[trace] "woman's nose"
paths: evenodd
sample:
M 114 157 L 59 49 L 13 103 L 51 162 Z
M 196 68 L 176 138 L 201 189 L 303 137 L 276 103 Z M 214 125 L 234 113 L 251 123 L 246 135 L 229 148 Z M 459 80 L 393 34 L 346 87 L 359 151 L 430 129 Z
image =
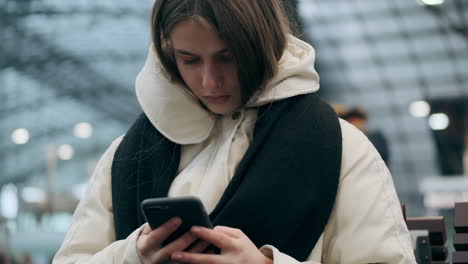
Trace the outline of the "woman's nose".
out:
M 220 69 L 218 68 L 214 65 L 206 65 L 204 69 L 202 84 L 205 89 L 211 90 L 219 88 L 221 85 L 221 74 L 222 76 Z

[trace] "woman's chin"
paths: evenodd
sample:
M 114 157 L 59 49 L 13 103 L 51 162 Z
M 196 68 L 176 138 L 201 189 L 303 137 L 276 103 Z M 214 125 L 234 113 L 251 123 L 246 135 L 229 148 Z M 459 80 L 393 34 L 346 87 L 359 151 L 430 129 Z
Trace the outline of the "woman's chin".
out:
M 213 113 L 219 115 L 228 115 L 233 114 L 236 110 L 237 108 L 230 107 L 214 106 L 208 106 L 207 108 Z

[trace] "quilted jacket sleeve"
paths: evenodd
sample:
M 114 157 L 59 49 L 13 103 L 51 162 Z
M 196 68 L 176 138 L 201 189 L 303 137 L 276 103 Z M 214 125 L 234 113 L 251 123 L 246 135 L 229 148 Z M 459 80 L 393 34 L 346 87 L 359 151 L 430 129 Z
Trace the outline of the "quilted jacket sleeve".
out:
M 139 234 L 140 230 L 136 230 L 124 240 L 115 241 L 115 235 L 112 206 L 111 189 L 111 166 L 114 153 L 122 138 L 122 136 L 114 141 L 99 161 L 90 181 L 88 189 L 85 196 L 80 202 L 74 214 L 70 228 L 60 249 L 53 260 L 53 264 L 72 264 L 85 263 L 89 264 L 122 263 L 141 263 L 136 250 L 136 240 Z

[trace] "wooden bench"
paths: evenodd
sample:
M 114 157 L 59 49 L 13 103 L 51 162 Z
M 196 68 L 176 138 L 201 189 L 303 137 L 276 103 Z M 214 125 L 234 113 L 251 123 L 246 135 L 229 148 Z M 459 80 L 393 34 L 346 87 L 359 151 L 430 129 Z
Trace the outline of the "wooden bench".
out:
M 455 250 L 452 255 L 452 264 L 468 264 L 468 202 L 455 203 L 454 222 L 454 226 L 455 232 L 453 241 Z

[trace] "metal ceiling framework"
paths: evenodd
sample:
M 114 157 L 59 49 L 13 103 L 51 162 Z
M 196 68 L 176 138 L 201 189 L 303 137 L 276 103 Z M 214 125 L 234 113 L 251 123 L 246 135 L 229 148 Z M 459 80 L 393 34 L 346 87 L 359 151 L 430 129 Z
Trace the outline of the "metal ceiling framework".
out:
M 0 8 L 0 22 L 8 27 L 2 27 L 0 34 L 6 37 L 3 43 L 3 47 L 0 51 L 0 55 L 3 59 L 0 68 L 12 67 L 19 72 L 23 73 L 44 84 L 44 87 L 54 89 L 57 95 L 71 97 L 82 103 L 90 106 L 114 119 L 127 123 L 135 118 L 138 108 L 135 101 L 129 104 L 128 99 L 135 97 L 129 88 L 123 87 L 118 83 L 110 80 L 89 67 L 86 61 L 63 51 L 41 36 L 25 29 L 21 24 L 20 18 L 28 13 L 25 9 L 30 5 L 29 1 L 20 1 L 15 8 L 23 11 L 10 13 L 4 7 Z
M 460 0 L 451 0 L 439 6 L 428 7 L 417 4 L 416 0 L 376 1 L 371 0 L 354 2 L 342 1 L 301 0 L 302 8 L 307 15 L 303 16 L 306 32 L 317 50 L 318 71 L 321 76 L 322 94 L 331 101 L 344 103 L 350 106 L 361 105 L 369 111 L 371 129 L 380 129 L 390 141 L 391 155 L 391 169 L 402 202 L 417 204 L 418 182 L 424 177 L 438 175 L 435 144 L 426 118 L 413 118 L 408 111 L 409 103 L 418 100 L 430 100 L 441 96 L 457 98 L 468 97 L 468 25 L 466 21 L 468 14 L 468 5 Z M 417 214 L 421 208 L 416 208 L 413 213 Z
M 6 117 L 27 111 L 34 111 L 63 98 L 71 98 L 77 102 L 94 110 L 97 113 L 93 122 L 100 124 L 116 121 L 124 126 L 132 122 L 140 110 L 135 99 L 133 87 L 123 87 L 120 83 L 110 79 L 89 66 L 90 61 L 96 60 L 109 59 L 118 63 L 124 63 L 129 60 L 141 60 L 141 54 L 97 54 L 91 58 L 74 54 L 67 52 L 43 36 L 26 28 L 23 21 L 27 17 L 33 15 L 53 16 L 76 15 L 94 16 L 102 19 L 106 17 L 120 18 L 128 15 L 140 20 L 143 16 L 141 12 L 127 9 L 85 8 L 74 8 L 67 10 L 59 10 L 53 7 L 39 6 L 42 1 L 20 0 L 2 0 L 0 6 L 0 34 L 2 38 L 0 69 L 11 69 L 37 81 L 41 85 L 41 89 L 51 89 L 56 96 L 50 97 L 44 97 L 24 105 L 15 105 L 6 107 L 7 96 L 0 96 L 5 103 L 0 104 L 0 120 Z M 31 142 L 25 148 L 12 145 L 0 149 L 0 164 L 4 172 L 7 165 L 7 158 L 16 155 L 27 155 L 28 149 L 38 147 L 43 138 L 51 139 L 70 132 L 70 127 L 62 127 L 48 127 L 32 134 Z M 29 180 L 32 176 L 45 171 L 45 162 L 36 166 L 31 167 L 27 164 L 20 164 L 14 175 L 0 175 L 0 187 L 7 183 L 19 183 Z M 78 161 L 99 153 L 109 145 L 104 141 L 85 148 L 75 160 Z
M 438 17 L 440 21 L 445 24 L 444 27 L 458 34 L 464 38 L 468 41 L 468 2 L 465 0 L 451 0 L 443 5 L 435 6 L 426 6 L 428 10 L 434 14 Z

